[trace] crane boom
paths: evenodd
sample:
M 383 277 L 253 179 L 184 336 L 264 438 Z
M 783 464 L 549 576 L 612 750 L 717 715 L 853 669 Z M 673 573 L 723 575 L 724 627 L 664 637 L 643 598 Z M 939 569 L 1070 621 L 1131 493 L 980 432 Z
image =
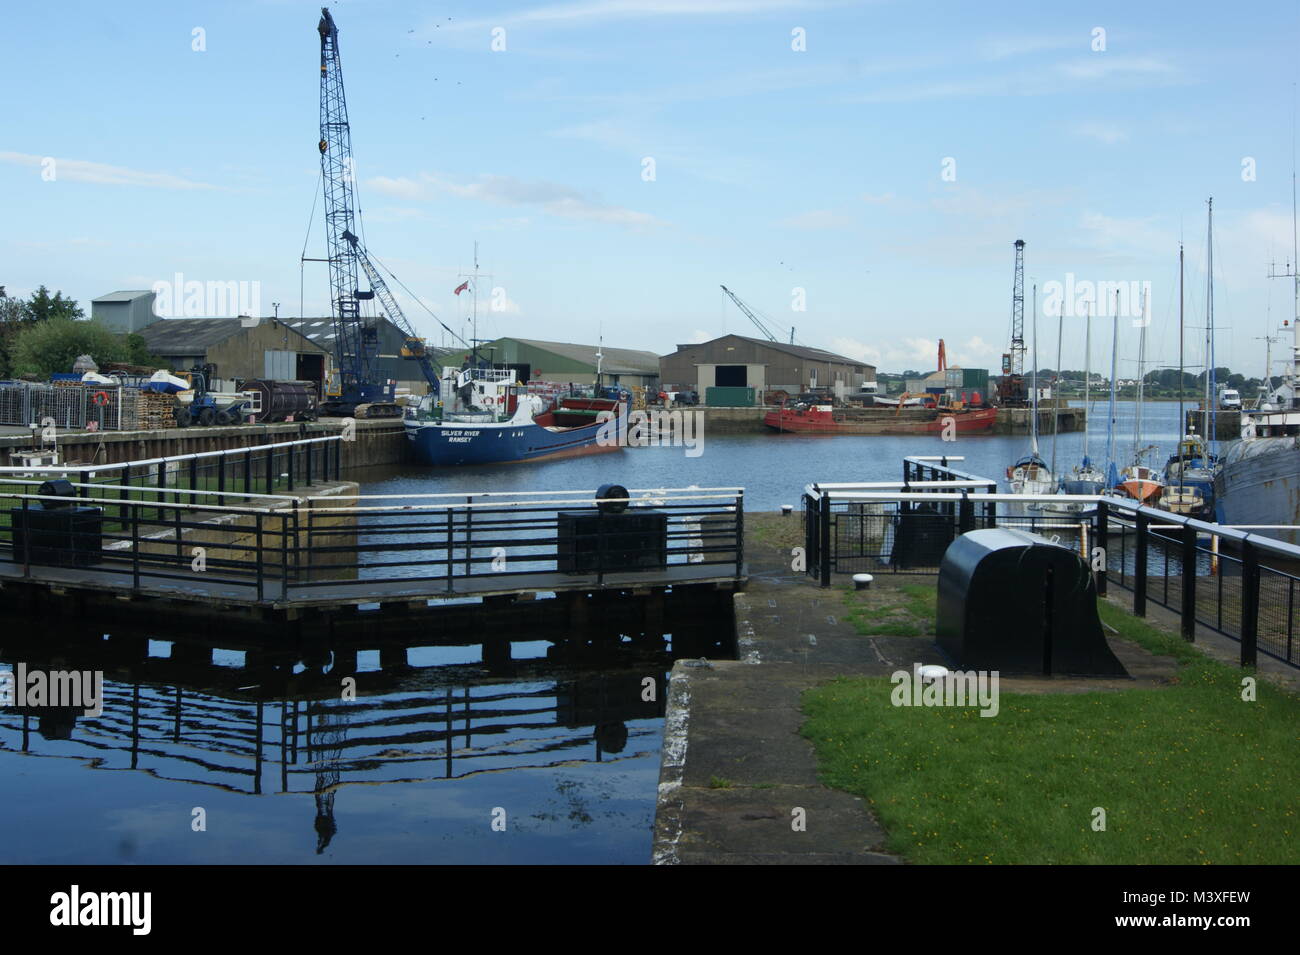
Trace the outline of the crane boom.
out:
M 770 342 L 779 342 L 779 340 L 773 333 L 743 301 L 724 285 L 719 286 Z M 791 334 L 793 338 L 793 328 Z
M 1009 352 L 1003 355 L 1002 370 L 1003 375 L 998 387 L 999 403 L 1008 406 L 1025 406 L 1027 395 L 1024 380 L 1024 362 L 1026 349 L 1024 335 L 1024 240 L 1018 239 L 1015 243 L 1015 259 L 1011 323 L 1011 338 Z
M 378 297 L 389 319 L 407 338 L 403 354 L 418 360 L 423 375 L 436 394 L 439 376 L 427 356 L 423 340 L 416 335 L 358 238 L 359 214 L 355 212 L 354 167 L 338 40 L 338 29 L 328 9 L 324 8 L 317 28 L 320 38 L 320 151 L 331 292 L 331 309 L 334 332 L 334 356 L 340 378 L 340 396 L 322 404 L 321 412 L 328 415 L 356 415 L 361 405 L 369 416 L 395 416 L 400 412 L 395 402 L 395 383 L 379 376 L 379 330 L 377 317 L 363 315 L 362 303 Z M 371 288 L 359 289 L 359 272 L 364 272 Z

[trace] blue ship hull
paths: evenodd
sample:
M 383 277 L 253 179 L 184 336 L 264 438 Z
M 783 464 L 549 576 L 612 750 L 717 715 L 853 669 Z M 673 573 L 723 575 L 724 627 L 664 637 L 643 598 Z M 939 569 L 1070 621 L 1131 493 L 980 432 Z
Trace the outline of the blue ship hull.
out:
M 556 431 L 535 424 L 434 422 L 406 421 L 405 431 L 416 461 L 422 464 L 438 466 L 517 462 L 604 452 L 619 449 L 617 445 L 597 444 L 598 423 Z

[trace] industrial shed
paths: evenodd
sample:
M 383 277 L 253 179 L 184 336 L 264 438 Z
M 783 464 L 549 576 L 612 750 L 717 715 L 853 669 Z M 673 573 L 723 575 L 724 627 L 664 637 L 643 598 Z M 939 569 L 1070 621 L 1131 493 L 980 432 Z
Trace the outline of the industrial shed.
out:
M 863 383 L 876 381 L 876 368 L 850 358 L 815 348 L 732 335 L 727 335 L 704 343 L 678 345 L 677 351 L 660 359 L 660 376 L 666 387 L 693 389 L 703 397 L 711 387 L 754 387 L 757 397 L 776 389 L 796 394 L 816 389 L 827 389 L 844 393 L 859 391 Z
M 215 377 L 228 381 L 266 378 L 323 382 L 331 364 L 324 348 L 309 340 L 285 323 L 274 319 L 208 318 L 160 319 L 140 330 L 150 352 L 167 360 L 172 371 L 187 371 L 197 365 L 212 364 L 216 368 Z
M 602 383 L 658 389 L 660 359 L 656 353 L 604 346 L 564 343 L 504 337 L 480 346 L 479 356 L 498 365 L 508 365 L 517 368 L 520 380 L 540 380 L 564 383 L 595 384 L 599 350 Z M 466 352 L 451 352 L 450 359 L 464 359 Z
M 378 322 L 379 352 L 375 371 L 379 377 L 396 381 L 399 394 L 405 392 L 414 395 L 428 394 L 428 383 L 421 372 L 417 361 L 402 356 L 403 348 L 407 336 L 385 317 L 379 317 Z M 334 323 L 331 317 L 310 318 L 284 318 L 279 321 L 298 332 L 307 339 L 333 356 L 334 352 Z M 428 346 L 427 352 L 434 365 L 441 367 L 439 356 L 443 350 Z
M 121 290 L 93 299 L 91 303 L 91 318 L 120 333 L 137 333 L 160 319 L 155 312 L 156 293 L 151 290 Z

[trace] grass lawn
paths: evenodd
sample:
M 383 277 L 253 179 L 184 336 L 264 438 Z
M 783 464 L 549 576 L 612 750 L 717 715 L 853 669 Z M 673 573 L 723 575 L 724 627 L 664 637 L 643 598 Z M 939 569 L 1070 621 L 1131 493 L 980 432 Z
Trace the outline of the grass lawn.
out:
M 887 849 L 917 863 L 1115 864 L 1300 863 L 1300 761 L 1297 757 L 1300 699 L 1260 680 L 1255 703 L 1242 701 L 1244 671 L 1212 661 L 1174 637 L 1102 601 L 1101 618 L 1131 640 L 1181 662 L 1176 684 L 1161 689 L 1035 694 L 1002 692 L 999 715 L 986 719 L 974 708 L 894 707 L 888 679 L 842 679 L 806 692 L 804 734 L 815 744 L 822 781 L 866 798 L 889 835 Z M 849 611 L 862 632 L 885 633 L 909 622 L 917 632 L 933 633 L 933 585 L 906 584 L 888 614 Z M 1094 807 L 1105 809 L 1105 831 L 1093 831 Z

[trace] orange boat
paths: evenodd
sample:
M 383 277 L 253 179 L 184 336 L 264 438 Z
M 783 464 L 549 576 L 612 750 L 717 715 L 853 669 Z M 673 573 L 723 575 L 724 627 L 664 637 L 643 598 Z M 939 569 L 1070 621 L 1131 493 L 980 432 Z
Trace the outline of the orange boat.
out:
M 1124 470 L 1121 475 L 1122 479 L 1118 486 L 1131 498 L 1141 503 L 1147 504 L 1158 498 L 1166 486 L 1157 470 L 1143 465 L 1135 465 Z

